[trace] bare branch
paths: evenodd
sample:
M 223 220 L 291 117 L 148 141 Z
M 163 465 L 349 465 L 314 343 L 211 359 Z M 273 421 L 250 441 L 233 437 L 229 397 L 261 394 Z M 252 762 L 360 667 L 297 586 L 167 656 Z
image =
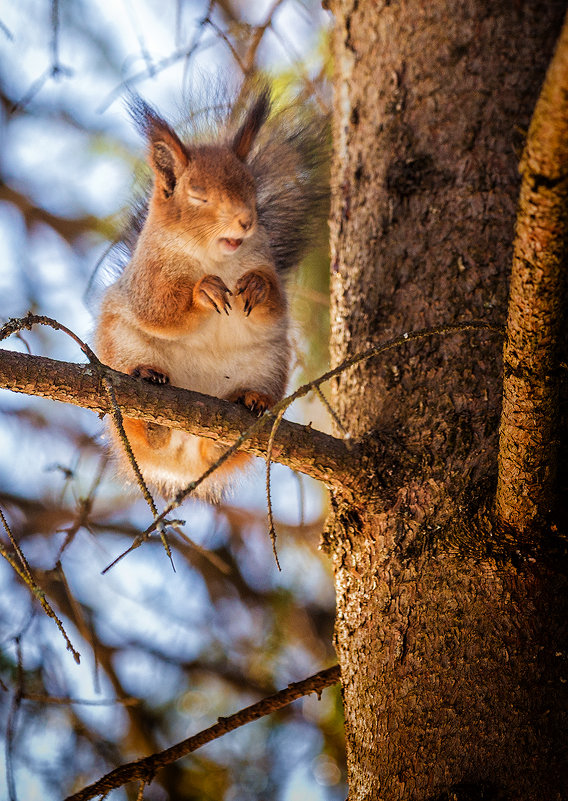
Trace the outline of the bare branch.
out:
M 191 753 L 202 746 L 241 726 L 265 716 L 288 705 L 294 701 L 312 692 L 320 694 L 323 689 L 340 681 L 340 669 L 337 665 L 320 672 L 302 681 L 291 684 L 286 688 L 226 718 L 219 718 L 217 723 L 193 736 L 165 750 L 140 760 L 120 766 L 96 782 L 67 798 L 66 801 L 86 801 L 135 780 L 148 784 L 153 778 L 157 770 Z
M 256 420 L 244 408 L 226 401 L 177 388 L 153 386 L 109 369 L 118 406 L 124 415 L 157 423 L 214 439 L 228 446 L 255 422 L 259 428 L 241 448 L 261 457 L 266 453 L 271 424 L 270 418 Z M 42 396 L 88 408 L 101 414 L 109 413 L 109 403 L 96 371 L 91 366 L 66 363 L 46 358 L 0 350 L 0 386 L 18 392 Z M 272 459 L 329 484 L 352 483 L 358 468 L 356 448 L 350 449 L 339 439 L 291 422 L 283 421 L 274 444 Z
M 245 66 L 228 36 L 216 24 L 212 19 L 208 18 L 207 22 L 209 25 L 227 46 L 236 62 L 243 73 L 246 74 Z
M 65 629 L 61 620 L 54 611 L 45 594 L 35 581 L 28 562 L 14 537 L 10 527 L 1 509 L 0 510 L 0 521 L 9 537 L 11 543 L 18 558 L 14 559 L 0 541 L 0 555 L 6 559 L 39 602 L 46 614 L 54 620 L 62 635 L 66 643 L 67 650 L 71 652 L 76 663 L 80 664 L 80 654 L 73 646 Z
M 499 475 L 496 499 L 496 510 L 501 521 L 522 531 L 544 520 L 550 511 L 556 482 L 559 403 L 559 337 L 563 320 L 565 276 L 568 253 L 568 21 L 564 26 L 530 125 L 527 142 L 520 166 L 522 181 L 517 221 L 504 360 L 504 390 L 499 453 Z
M 6 755 L 6 774 L 10 801 L 17 801 L 16 789 L 14 777 L 13 760 L 13 748 L 15 736 L 16 723 L 23 693 L 24 677 L 22 658 L 21 635 L 18 635 L 15 639 L 17 658 L 17 686 L 15 691 L 7 721 L 6 728 L 5 757 Z
M 230 446 L 212 470 L 237 448 L 265 458 L 270 438 L 269 428 L 278 414 L 292 403 L 349 368 L 407 343 L 435 336 L 443 336 L 475 330 L 487 330 L 502 333 L 499 326 L 481 321 L 468 321 L 406 333 L 354 355 L 318 378 L 304 385 L 278 403 L 260 418 L 256 419 L 236 404 L 187 390 L 168 386 L 152 386 L 101 365 L 87 346 L 81 343 L 94 363 L 89 367 L 0 350 L 0 387 L 71 403 L 105 414 L 111 410 L 101 380 L 110 378 L 118 406 L 123 414 L 209 438 Z M 288 421 L 282 421 L 273 444 L 272 459 L 336 488 L 361 492 L 368 478 L 361 470 L 361 446 Z M 150 532 L 194 489 L 198 482 L 192 482 L 154 519 Z M 8 322 L 0 332 L 16 332 L 32 318 Z M 58 324 L 67 333 L 73 333 Z M 207 476 L 208 470 L 198 481 Z
M 61 63 L 59 57 L 59 0 L 52 0 L 51 7 L 51 15 L 52 37 L 50 46 L 52 59 L 51 64 L 32 84 L 24 95 L 11 109 L 12 113 L 20 110 L 28 105 L 41 90 L 46 83 L 51 79 L 57 80 L 62 77 L 69 77 L 73 75 L 73 71 Z
M 69 218 L 54 214 L 37 205 L 26 194 L 0 182 L 0 200 L 6 201 L 16 206 L 22 214 L 25 224 L 29 228 L 37 224 L 44 224 L 49 226 L 63 238 L 71 243 L 89 231 L 98 231 L 103 235 L 113 237 L 114 235 L 110 221 L 89 215 Z
M 192 40 L 188 45 L 178 47 L 171 53 L 157 62 L 153 62 L 143 70 L 124 79 L 107 97 L 98 109 L 99 113 L 103 113 L 120 95 L 126 88 L 130 88 L 136 83 L 147 78 L 152 77 L 179 61 L 183 59 L 189 60 L 199 50 L 212 46 L 213 42 L 205 43 L 201 41 L 209 15 L 214 4 L 213 0 L 209 0 L 208 6 L 205 14 L 199 22 Z
M 41 694 L 27 693 L 22 693 L 22 700 L 35 703 L 57 705 L 72 705 L 95 706 L 108 706 L 117 705 L 130 706 L 140 704 L 140 699 L 134 697 L 114 698 L 92 699 L 86 699 L 71 697 L 58 697 Z

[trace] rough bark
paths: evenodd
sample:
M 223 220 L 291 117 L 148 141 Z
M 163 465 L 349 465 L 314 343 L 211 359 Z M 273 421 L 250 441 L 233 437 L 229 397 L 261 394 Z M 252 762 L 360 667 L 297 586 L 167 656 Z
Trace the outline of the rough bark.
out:
M 568 253 L 568 22 L 563 29 L 533 116 L 521 165 L 522 181 L 514 251 L 504 363 L 504 392 L 500 434 L 499 475 L 496 499 L 496 512 L 503 522 L 522 530 L 542 523 L 550 516 L 556 491 L 560 384 L 560 333 L 564 322 L 565 278 Z
M 376 464 L 377 473 L 391 471 L 390 503 L 379 508 L 371 496 L 350 507 L 337 495 L 326 544 L 333 557 L 337 590 L 336 644 L 342 672 L 348 745 L 350 801 L 513 799 L 520 801 L 565 798 L 567 779 L 562 727 L 566 714 L 565 546 L 553 539 L 517 542 L 491 518 L 496 483 L 498 430 L 502 380 L 499 348 L 495 340 L 477 338 L 474 350 L 452 339 L 409 345 L 406 357 L 359 365 L 337 380 L 334 401 L 343 424 L 356 439 L 397 442 L 398 464 Z M 535 2 L 486 3 L 481 0 L 380 2 L 337 0 L 330 4 L 335 15 L 334 200 L 332 211 L 332 360 L 336 362 L 397 330 L 473 318 L 504 321 L 519 182 L 518 162 L 531 116 L 561 25 L 564 5 Z

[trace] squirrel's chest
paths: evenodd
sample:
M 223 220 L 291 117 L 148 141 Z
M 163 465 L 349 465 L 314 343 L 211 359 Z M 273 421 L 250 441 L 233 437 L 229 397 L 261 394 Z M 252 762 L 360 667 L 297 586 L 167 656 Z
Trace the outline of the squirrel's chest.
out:
M 172 343 L 179 353 L 191 350 L 198 352 L 215 354 L 215 358 L 223 358 L 225 354 L 230 354 L 245 348 L 253 347 L 263 336 L 265 327 L 257 324 L 244 314 L 241 303 L 234 297 L 229 297 L 232 308 L 228 313 L 217 313 L 213 311 L 190 332 L 181 336 Z
M 200 327 L 178 339 L 160 343 L 161 359 L 172 384 L 219 396 L 225 396 L 240 386 L 248 385 L 251 379 L 273 369 L 274 362 L 279 360 L 279 351 L 287 337 L 286 324 L 284 320 L 275 325 L 267 326 L 260 325 L 245 316 L 240 304 L 234 303 L 229 315 L 212 314 Z

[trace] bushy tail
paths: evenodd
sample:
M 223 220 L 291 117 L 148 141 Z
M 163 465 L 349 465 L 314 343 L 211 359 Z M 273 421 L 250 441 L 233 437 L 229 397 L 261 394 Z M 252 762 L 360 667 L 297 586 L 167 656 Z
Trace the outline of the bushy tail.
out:
M 299 263 L 310 247 L 321 242 L 326 230 L 326 222 L 329 212 L 329 143 L 330 137 L 328 117 L 319 113 L 309 104 L 296 103 L 289 108 L 272 115 L 260 133 L 257 144 L 247 161 L 256 181 L 259 221 L 267 230 L 277 270 L 284 273 Z

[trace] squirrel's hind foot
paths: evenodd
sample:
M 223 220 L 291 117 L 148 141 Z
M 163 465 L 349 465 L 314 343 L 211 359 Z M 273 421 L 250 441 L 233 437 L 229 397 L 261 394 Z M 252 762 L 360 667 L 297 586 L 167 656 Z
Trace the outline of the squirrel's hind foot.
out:
M 260 416 L 275 403 L 274 397 L 260 392 L 249 390 L 244 390 L 233 393 L 227 400 L 238 403 L 243 405 L 250 411 L 259 416 Z
M 140 378 L 150 383 L 164 385 L 169 383 L 169 377 L 165 374 L 148 365 L 138 365 L 137 367 L 130 371 L 130 375 L 136 378 Z

